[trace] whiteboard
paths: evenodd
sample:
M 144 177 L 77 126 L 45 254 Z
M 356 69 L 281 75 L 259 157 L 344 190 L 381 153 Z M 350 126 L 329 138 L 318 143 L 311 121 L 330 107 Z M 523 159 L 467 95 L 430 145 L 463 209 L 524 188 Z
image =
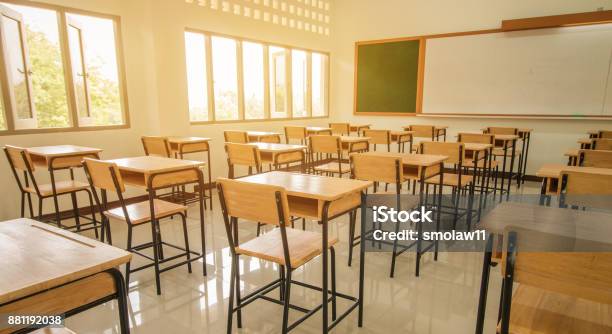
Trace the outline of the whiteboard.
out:
M 519 116 L 612 116 L 612 24 L 482 34 L 428 39 L 426 47 L 423 94 L 423 114 L 459 114 Z

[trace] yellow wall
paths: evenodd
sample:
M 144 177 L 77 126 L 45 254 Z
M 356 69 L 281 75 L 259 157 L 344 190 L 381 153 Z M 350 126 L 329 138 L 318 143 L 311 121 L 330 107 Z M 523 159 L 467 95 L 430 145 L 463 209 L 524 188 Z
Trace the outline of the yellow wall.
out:
M 601 7 L 612 10 L 612 0 L 518 0 L 512 1 L 488 0 L 442 1 L 416 0 L 388 0 L 380 1 L 358 0 L 335 0 L 334 5 L 334 15 L 332 60 L 331 115 L 332 119 L 363 123 L 370 123 L 376 128 L 400 129 L 402 125 L 417 124 L 437 124 L 450 126 L 449 133 L 449 140 L 455 140 L 455 133 L 462 131 L 478 131 L 484 126 L 504 126 L 534 128 L 529 156 L 528 173 L 533 175 L 543 163 L 564 163 L 568 160 L 562 154 L 569 148 L 578 148 L 576 140 L 584 136 L 589 129 L 612 128 L 612 121 L 507 119 L 410 117 L 379 117 L 353 116 L 354 41 L 369 40 L 496 28 L 499 28 L 503 19 L 519 18 L 591 11 Z

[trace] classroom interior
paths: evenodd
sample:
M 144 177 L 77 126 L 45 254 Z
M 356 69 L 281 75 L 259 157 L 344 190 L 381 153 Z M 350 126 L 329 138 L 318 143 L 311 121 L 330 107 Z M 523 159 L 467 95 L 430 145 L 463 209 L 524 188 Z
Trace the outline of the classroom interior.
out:
M 8 333 L 498 333 L 612 333 L 612 47 L 612 0 L 465 1 L 381 0 L 0 0 L 0 143 L 5 154 L 0 163 L 0 333 Z M 431 209 L 436 231 L 484 231 L 487 240 L 472 243 L 376 241 L 374 231 L 383 229 L 367 218 L 379 203 L 406 209 Z M 406 227 L 422 232 L 423 223 Z M 399 223 L 386 231 L 400 231 Z

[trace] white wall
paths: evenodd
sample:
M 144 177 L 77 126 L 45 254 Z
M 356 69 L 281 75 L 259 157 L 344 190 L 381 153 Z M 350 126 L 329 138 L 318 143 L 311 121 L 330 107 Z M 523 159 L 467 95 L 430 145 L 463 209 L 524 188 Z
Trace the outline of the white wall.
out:
M 389 116 L 374 117 L 353 115 L 354 42 L 359 41 L 486 29 L 499 28 L 503 19 L 508 19 L 593 11 L 600 7 L 612 10 L 612 0 L 518 0 L 514 1 L 490 0 L 439 1 L 419 0 L 336 0 L 333 7 L 334 15 L 332 60 L 331 115 L 333 120 L 342 120 L 361 123 L 370 123 L 376 128 L 400 129 L 402 125 L 417 124 L 436 124 L 449 126 L 449 140 L 455 140 L 454 135 L 462 131 L 477 131 L 484 126 L 504 126 L 534 128 L 528 163 L 528 174 L 534 174 L 543 163 L 566 163 L 563 154 L 568 148 L 578 148 L 576 140 L 584 136 L 589 129 L 612 128 L 612 121 L 510 119 Z
M 62 6 L 121 16 L 131 128 L 118 130 L 0 136 L 0 145 L 36 146 L 60 144 L 75 144 L 103 149 L 102 158 L 107 159 L 121 157 L 143 155 L 139 136 L 146 135 L 193 135 L 213 138 L 213 178 L 227 175 L 225 155 L 223 148 L 223 129 L 265 130 L 282 132 L 283 126 L 290 123 L 295 124 L 322 125 L 327 123 L 327 119 L 291 121 L 256 122 L 193 126 L 189 124 L 183 32 L 186 27 L 193 28 L 325 51 L 329 51 L 330 38 L 240 17 L 187 4 L 181 0 L 47 0 L 46 2 Z M 0 181 L 5 194 L 0 200 L 0 221 L 19 216 L 19 198 L 18 189 L 5 158 L 0 158 Z M 48 180 L 48 172 L 38 170 L 37 175 L 39 182 Z M 46 200 L 45 213 L 52 212 L 52 201 Z M 68 201 L 61 204 L 62 210 L 70 209 Z M 127 196 L 139 194 L 139 190 L 131 190 Z M 83 207 L 86 202 L 82 197 L 79 202 Z M 83 175 L 78 176 L 84 181 Z

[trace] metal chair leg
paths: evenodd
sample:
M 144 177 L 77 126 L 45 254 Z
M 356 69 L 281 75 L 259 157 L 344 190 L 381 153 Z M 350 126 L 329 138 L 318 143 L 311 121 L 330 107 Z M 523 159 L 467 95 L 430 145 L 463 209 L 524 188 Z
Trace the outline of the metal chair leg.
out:
M 184 214 L 180 214 L 182 221 L 184 236 L 184 240 L 186 253 L 188 272 L 192 274 L 192 268 L 190 260 L 190 252 L 188 236 L 187 229 L 186 217 Z

